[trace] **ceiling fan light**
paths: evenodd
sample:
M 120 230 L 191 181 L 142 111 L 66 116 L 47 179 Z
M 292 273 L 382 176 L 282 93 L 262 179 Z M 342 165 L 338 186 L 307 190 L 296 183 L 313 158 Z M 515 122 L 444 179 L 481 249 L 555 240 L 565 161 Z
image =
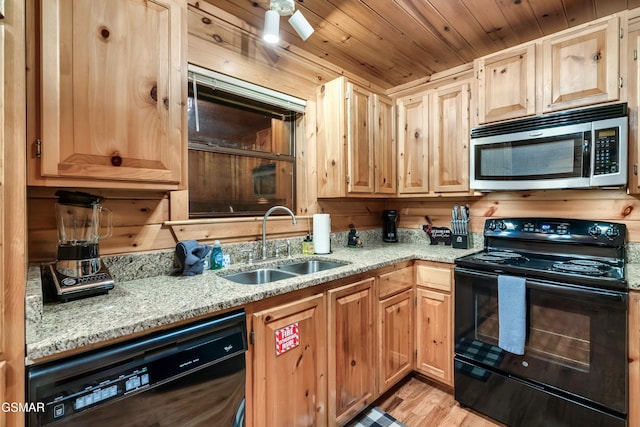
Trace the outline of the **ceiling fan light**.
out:
M 263 39 L 265 42 L 274 44 L 279 41 L 279 25 L 280 15 L 275 11 L 271 10 L 267 10 L 265 14 L 265 19 L 263 35 Z
M 314 32 L 313 28 L 298 9 L 291 17 L 288 21 L 294 29 L 302 39 L 304 42 Z

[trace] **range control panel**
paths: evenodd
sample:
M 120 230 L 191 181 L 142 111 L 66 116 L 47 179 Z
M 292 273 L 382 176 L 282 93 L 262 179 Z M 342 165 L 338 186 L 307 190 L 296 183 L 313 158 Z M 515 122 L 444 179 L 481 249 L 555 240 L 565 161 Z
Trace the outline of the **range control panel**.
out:
M 489 237 L 516 238 L 534 240 L 580 243 L 596 243 L 623 247 L 626 243 L 626 225 L 622 224 L 573 219 L 505 218 L 501 219 L 488 219 L 485 223 L 484 236 Z

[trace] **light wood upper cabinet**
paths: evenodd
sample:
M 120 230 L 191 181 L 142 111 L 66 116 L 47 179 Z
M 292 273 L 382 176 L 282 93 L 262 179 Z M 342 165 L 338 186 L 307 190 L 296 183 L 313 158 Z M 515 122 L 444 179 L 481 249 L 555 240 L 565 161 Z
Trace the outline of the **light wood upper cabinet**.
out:
M 183 157 L 186 153 L 186 138 L 182 130 L 186 102 L 185 53 L 183 46 L 186 41 L 186 4 L 178 0 L 126 0 L 73 2 L 58 0 L 41 1 L 41 106 L 40 123 L 41 157 L 33 184 L 60 184 L 47 178 L 63 178 L 78 179 L 76 186 L 116 187 L 112 182 L 125 181 L 127 187 L 144 187 L 146 183 L 156 184 L 156 188 L 175 189 L 181 181 Z
M 374 172 L 373 168 L 374 158 L 374 152 L 373 93 L 347 81 L 347 145 L 348 149 L 347 170 L 347 192 L 352 193 L 370 193 L 374 191 Z
M 630 118 L 637 117 L 640 109 L 640 19 L 636 19 L 629 25 L 628 46 L 628 86 L 627 84 L 629 115 Z M 640 152 L 639 148 L 640 140 L 640 129 L 637 118 L 636 120 L 629 120 L 628 139 L 628 153 L 629 158 L 628 171 L 628 190 L 630 194 L 636 194 L 640 193 L 640 180 L 637 171 L 640 164 Z
M 516 48 L 503 51 L 477 59 L 474 63 L 474 69 L 478 83 L 478 94 L 477 107 L 478 123 L 483 124 L 496 121 L 518 118 L 535 114 L 535 91 L 536 87 L 535 72 L 536 45 L 531 43 Z
M 398 194 L 405 195 L 437 195 L 448 192 L 469 192 L 469 132 L 470 84 L 468 80 L 443 86 L 424 92 L 398 99 L 397 103 L 398 113 L 398 175 L 399 179 Z
M 318 197 L 343 197 L 351 195 L 359 195 L 386 194 L 395 192 L 395 144 L 393 118 L 393 103 L 389 99 L 350 82 L 345 77 L 340 77 L 319 87 L 317 93 L 317 133 Z
M 615 15 L 612 17 L 595 21 L 574 31 L 565 32 L 543 39 L 542 44 L 542 70 L 543 76 L 542 111 L 547 112 L 604 102 L 618 100 L 620 96 L 620 28 L 620 17 Z
M 429 108 L 428 96 L 425 92 L 399 99 L 397 103 L 398 115 L 398 194 L 406 194 L 427 193 L 429 189 L 428 150 L 428 140 L 429 134 L 427 113 Z
M 376 193 L 395 194 L 397 189 L 397 145 L 395 135 L 396 130 L 395 111 L 395 104 L 391 99 L 378 94 L 374 94 L 374 133 L 376 140 L 374 164 L 375 166 L 375 177 L 374 181 Z
M 469 107 L 470 87 L 469 83 L 456 83 L 438 89 L 430 94 L 431 104 L 430 114 L 431 122 L 431 131 L 429 135 L 430 160 L 429 166 L 431 190 L 438 193 L 469 191 L 469 144 L 470 140 L 469 125 Z
M 254 335 L 253 364 L 253 426 L 275 427 L 288 426 L 310 426 L 323 427 L 327 425 L 326 414 L 326 352 L 325 341 L 326 323 L 324 294 L 318 294 L 296 302 L 279 306 L 254 314 L 252 319 Z M 299 336 L 299 345 L 281 354 L 275 354 L 277 331 L 294 326 Z
M 375 335 L 374 324 L 374 288 L 375 277 L 327 291 L 328 305 L 328 324 L 327 328 L 328 344 L 328 426 L 342 426 L 373 402 L 375 398 L 376 388 L 375 384 L 377 375 L 374 339 Z

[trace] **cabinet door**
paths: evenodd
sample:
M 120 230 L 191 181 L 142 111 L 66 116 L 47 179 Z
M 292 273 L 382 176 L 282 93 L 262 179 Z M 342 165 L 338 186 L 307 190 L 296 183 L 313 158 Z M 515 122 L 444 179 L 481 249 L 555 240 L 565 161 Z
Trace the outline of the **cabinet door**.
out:
M 181 80 L 182 58 L 181 42 L 186 39 L 186 29 L 182 22 L 185 5 L 175 0 L 143 1 L 139 0 L 77 1 L 48 0 L 42 2 L 41 79 L 41 175 L 45 177 L 85 178 L 117 181 L 179 183 L 184 148 L 182 142 L 183 107 L 186 103 L 185 86 Z
M 435 192 L 469 191 L 469 105 L 470 87 L 468 83 L 460 84 L 456 84 L 440 88 L 431 94 L 431 129 L 429 141 L 430 155 L 429 167 L 431 183 L 431 190 Z
M 328 291 L 328 325 L 327 329 L 328 343 L 328 417 L 329 425 L 343 425 L 373 402 L 375 398 L 375 383 L 376 377 L 374 343 L 374 309 L 373 288 L 375 279 L 371 278 Z
M 374 113 L 375 121 L 374 125 L 375 167 L 375 193 L 395 194 L 397 187 L 397 161 L 396 159 L 397 147 L 395 135 L 395 109 L 393 101 L 386 97 L 374 94 Z
M 476 73 L 478 81 L 478 120 L 479 124 L 528 116 L 535 114 L 535 44 L 532 43 L 519 48 L 480 58 L 475 63 Z
M 326 388 L 325 330 L 326 324 L 324 295 L 316 295 L 302 300 L 257 313 L 253 315 L 254 338 L 254 388 L 253 392 L 254 426 L 276 427 L 287 426 L 314 426 L 321 427 L 326 425 L 326 408 L 325 404 Z M 278 355 L 278 342 L 284 330 L 298 334 L 298 344 Z
M 398 103 L 398 153 L 399 158 L 398 169 L 398 193 L 405 194 L 425 193 L 429 192 L 428 145 L 428 121 L 426 117 L 428 106 L 428 98 L 426 94 L 401 99 Z
M 636 117 L 640 108 L 640 61 L 638 57 L 640 53 L 640 20 L 635 20 L 629 27 L 628 56 L 629 60 L 628 81 L 628 95 L 629 117 Z M 629 165 L 628 163 L 628 190 L 630 194 L 636 194 L 640 193 L 640 181 L 637 171 L 640 164 L 640 152 L 639 148 L 640 140 L 640 128 L 637 120 L 629 120 L 628 139 Z
M 344 76 L 324 84 L 317 89 L 317 108 L 316 115 L 317 137 L 318 197 L 344 197 L 345 193 L 347 172 L 345 158 L 347 140 L 346 113 L 346 81 Z
M 348 192 L 353 193 L 372 193 L 374 189 L 374 171 L 373 122 L 372 118 L 373 108 L 373 93 L 351 83 L 347 83 L 347 98 L 348 150 Z
M 628 421 L 630 426 L 640 425 L 640 292 L 629 292 L 629 317 L 628 321 L 629 329 L 629 389 L 629 416 Z
M 379 301 L 378 307 L 379 330 L 378 328 L 379 349 L 378 353 L 380 357 L 378 386 L 380 395 L 411 372 L 413 368 L 414 338 L 414 294 L 414 290 L 410 289 L 392 297 Z
M 543 111 L 547 112 L 619 99 L 620 74 L 619 70 L 620 18 L 615 16 L 604 20 L 596 21 L 585 28 L 551 37 L 543 41 Z
M 416 366 L 417 370 L 425 375 L 448 385 L 452 385 L 453 355 L 452 320 L 452 303 L 450 293 L 436 292 L 417 287 L 416 345 L 417 349 L 417 357 Z

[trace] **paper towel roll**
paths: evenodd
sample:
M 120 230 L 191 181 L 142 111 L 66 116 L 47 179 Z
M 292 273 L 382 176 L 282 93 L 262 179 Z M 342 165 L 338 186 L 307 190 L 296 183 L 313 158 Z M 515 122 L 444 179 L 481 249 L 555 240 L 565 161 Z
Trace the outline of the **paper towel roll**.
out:
M 329 214 L 313 214 L 313 236 L 314 250 L 316 254 L 326 254 L 330 253 L 330 242 L 331 222 Z

